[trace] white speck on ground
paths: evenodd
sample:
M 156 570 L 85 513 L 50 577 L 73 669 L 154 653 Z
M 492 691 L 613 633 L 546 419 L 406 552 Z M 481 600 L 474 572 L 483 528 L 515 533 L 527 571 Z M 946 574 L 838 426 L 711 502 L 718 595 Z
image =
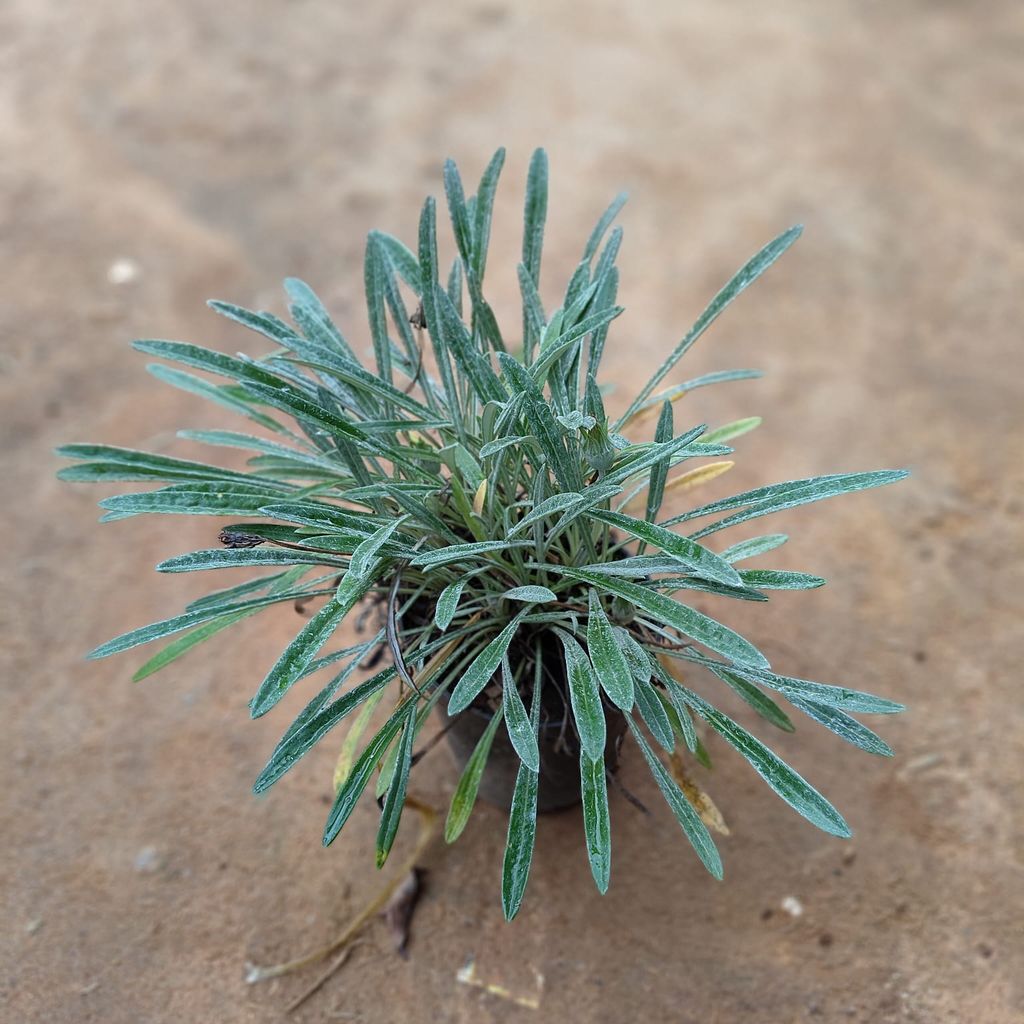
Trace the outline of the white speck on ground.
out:
M 159 870 L 163 863 L 163 859 L 155 846 L 146 846 L 139 850 L 134 859 L 134 868 L 137 873 L 153 873 Z
M 113 261 L 108 267 L 106 276 L 109 283 L 116 285 L 132 283 L 140 277 L 141 269 L 136 261 L 126 257 L 122 257 Z
M 799 899 L 794 896 L 787 896 L 781 902 L 782 909 L 793 918 L 797 918 L 803 915 L 803 906 Z

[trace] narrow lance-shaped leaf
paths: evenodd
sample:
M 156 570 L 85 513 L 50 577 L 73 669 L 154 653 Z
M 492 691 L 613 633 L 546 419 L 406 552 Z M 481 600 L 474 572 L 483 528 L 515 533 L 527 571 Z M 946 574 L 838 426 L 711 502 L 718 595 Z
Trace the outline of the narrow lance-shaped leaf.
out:
M 654 523 L 659 513 L 664 496 L 666 482 L 669 470 L 669 460 L 665 459 L 652 466 L 648 489 L 645 519 L 648 523 Z M 672 405 L 667 401 L 663 404 L 654 439 L 658 443 L 666 443 L 672 439 L 674 432 L 674 421 Z M 637 552 L 642 554 L 644 549 L 642 542 Z
M 780 797 L 815 826 L 830 834 L 846 838 L 851 835 L 850 829 L 841 815 L 821 794 L 775 754 L 738 724 L 692 692 L 683 688 L 683 700 L 748 761 L 755 770 Z
M 276 747 L 253 787 L 256 794 L 264 792 L 285 774 L 328 732 L 357 708 L 380 692 L 397 674 L 394 667 L 389 667 L 356 686 L 332 703 L 323 705 L 324 693 L 319 694 L 296 720 Z M 325 688 L 328 696 L 335 682 L 343 682 L 352 666 L 340 673 L 341 678 L 334 681 Z
M 825 704 L 792 696 L 788 698 L 793 706 L 821 724 L 847 742 L 867 752 L 883 756 L 893 756 L 893 750 L 880 736 L 845 712 Z
M 616 425 L 616 430 L 635 413 L 649 397 L 654 389 L 732 300 L 754 281 L 784 253 L 802 233 L 802 226 L 797 225 L 784 232 L 763 248 L 737 272 L 712 300 L 689 331 L 678 344 L 672 353 L 637 395 Z
M 511 804 L 502 875 L 502 902 L 505 919 L 512 920 L 518 912 L 525 891 L 533 854 L 536 826 L 539 772 L 531 770 L 525 763 L 520 763 Z M 535 652 L 535 674 L 531 710 L 531 724 L 535 737 L 539 727 L 543 669 L 538 648 Z
M 490 642 L 473 661 L 453 691 L 448 706 L 448 715 L 455 715 L 466 709 L 484 688 L 496 671 L 510 644 L 517 629 L 523 613 L 521 613 Z
M 522 251 L 522 264 L 535 287 L 539 286 L 544 232 L 547 212 L 548 192 L 548 160 L 544 149 L 536 149 L 532 156 L 527 179 L 524 218 L 524 227 Z M 532 359 L 533 350 L 539 339 L 539 334 L 528 312 L 524 310 L 523 336 L 524 340 L 524 361 L 528 366 Z
M 536 772 L 540 772 L 540 762 L 539 749 L 534 730 L 522 701 L 506 655 L 502 661 L 502 686 L 504 719 L 509 738 L 520 759 L 527 767 Z
M 679 630 L 698 642 L 738 663 L 758 667 L 765 667 L 767 663 L 763 655 L 745 639 L 708 616 L 672 599 L 625 580 L 605 576 L 579 569 L 551 565 L 550 570 L 590 584 L 622 598 L 637 608 L 645 611 L 660 621 Z
M 310 338 L 317 343 L 334 347 L 347 359 L 357 362 L 355 354 L 334 323 L 323 304 L 310 286 L 299 279 L 293 277 L 285 279 L 284 286 L 287 293 L 292 302 L 291 311 L 293 316 Z
M 304 626 L 282 653 L 264 680 L 250 704 L 252 718 L 260 717 L 277 704 L 294 682 L 300 678 L 308 665 L 350 609 L 351 605 L 341 605 L 333 601 L 323 606 Z
M 480 783 L 497 729 L 503 718 L 503 711 L 500 707 L 493 715 L 470 757 L 454 792 L 446 821 L 444 834 L 446 842 L 450 844 L 456 841 L 466 826 L 475 803 Z
M 889 484 L 905 478 L 909 474 L 901 470 L 884 470 L 871 472 L 831 475 L 771 485 L 742 493 L 683 513 L 663 522 L 664 527 L 704 516 L 741 508 L 742 511 L 710 525 L 691 535 L 694 539 L 753 518 L 842 494 Z
M 728 441 L 752 431 L 762 424 L 762 417 L 748 417 L 728 423 L 708 431 L 703 436 L 703 440 L 708 443 L 719 443 Z
M 146 368 L 151 375 L 162 382 L 186 392 L 206 399 L 231 411 L 242 415 L 260 425 L 278 433 L 287 433 L 286 428 L 272 417 L 253 407 L 253 403 L 240 397 L 225 385 L 218 385 L 178 369 L 157 364 L 149 364 Z
M 356 761 L 348 777 L 338 791 L 326 823 L 323 841 L 324 846 L 329 845 L 337 836 L 353 811 L 377 764 L 404 724 L 408 704 L 416 699 L 414 694 L 398 707 L 370 742 Z
M 304 552 L 293 549 L 269 548 L 223 548 L 193 552 L 165 560 L 156 566 L 157 572 L 176 573 L 257 565 L 264 566 L 302 564 L 314 564 L 344 568 L 347 563 L 342 559 L 316 552 Z
M 585 841 L 592 874 L 599 892 L 603 894 L 607 891 L 610 879 L 611 857 L 611 832 L 607 793 L 606 771 L 603 753 L 594 758 L 589 757 L 586 751 L 580 750 L 581 791 Z
M 571 459 L 565 447 L 562 430 L 558 425 L 550 408 L 530 374 L 514 359 L 504 353 L 500 353 L 498 358 L 514 392 L 521 392 L 524 399 L 524 416 L 531 434 L 537 437 L 542 449 L 549 459 L 552 470 L 562 487 L 571 491 L 581 491 L 583 481 L 578 462 Z
M 502 146 L 495 153 L 483 174 L 477 192 L 473 215 L 473 251 L 471 265 L 478 284 L 483 281 L 489 244 L 494 198 L 499 176 L 505 160 L 505 150 Z
M 461 578 L 444 588 L 439 596 L 435 607 L 434 618 L 435 625 L 443 632 L 448 628 L 454 616 L 462 592 L 466 582 L 465 578 Z
M 658 698 L 656 690 L 648 678 L 637 677 L 635 684 L 636 704 L 644 723 L 662 748 L 670 753 L 674 750 L 675 744 L 671 722 L 665 709 Z
M 510 589 L 501 595 L 502 599 L 518 601 L 529 603 L 547 603 L 556 601 L 558 596 L 545 586 L 528 585 Z
M 743 582 L 738 572 L 726 561 L 708 549 L 663 527 L 637 519 L 622 513 L 602 510 L 592 510 L 586 513 L 588 517 L 624 531 L 678 558 L 689 571 L 704 578 L 729 585 L 742 586 Z
M 606 723 L 602 705 L 599 685 L 589 658 L 574 637 L 563 630 L 555 629 L 563 645 L 572 712 L 583 751 L 593 760 L 603 755 L 606 741 Z
M 412 747 L 416 732 L 416 704 L 411 703 L 406 714 L 398 754 L 397 766 L 385 799 L 376 842 L 376 864 L 379 869 L 386 861 L 396 836 L 405 802 L 408 779 L 411 767 Z
M 139 668 L 132 676 L 133 682 L 139 682 L 181 657 L 194 647 L 237 622 L 255 613 L 258 609 L 249 610 L 235 613 L 230 613 L 199 626 L 169 644 Z
M 733 545 L 721 552 L 720 557 L 732 564 L 766 553 L 781 546 L 788 540 L 788 536 L 784 534 L 772 534 L 751 538 Z
M 627 724 L 663 795 L 689 841 L 707 869 L 719 881 L 723 875 L 722 863 L 716 847 L 707 829 L 694 809 L 646 741 L 631 717 L 627 715 Z
M 600 684 L 615 705 L 625 711 L 631 710 L 634 702 L 633 675 L 613 632 L 612 627 L 601 605 L 598 590 L 590 589 L 588 597 L 589 603 L 589 615 L 587 627 L 587 645 L 591 661 Z
M 218 604 L 205 605 L 175 617 L 148 625 L 121 635 L 97 647 L 86 656 L 91 659 L 103 658 L 164 637 L 214 619 L 225 613 L 268 606 L 275 603 L 293 600 L 297 597 L 316 596 L 330 591 L 322 590 L 312 593 L 301 589 L 241 602 L 228 600 Z

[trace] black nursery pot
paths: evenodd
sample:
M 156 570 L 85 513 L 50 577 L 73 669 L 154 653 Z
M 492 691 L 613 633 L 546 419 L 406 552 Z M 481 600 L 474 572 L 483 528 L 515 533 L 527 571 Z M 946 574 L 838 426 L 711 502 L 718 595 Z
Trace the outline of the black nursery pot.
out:
M 541 765 L 538 792 L 538 812 L 555 811 L 578 804 L 581 799 L 581 787 L 578 740 L 571 722 L 550 721 L 541 723 L 538 738 Z M 510 806 L 520 763 L 504 727 L 498 726 L 477 794 L 489 803 L 506 809 Z M 491 718 L 493 712 L 472 706 L 453 720 L 442 711 L 441 715 L 450 726 L 446 738 L 454 757 L 460 768 L 466 764 Z M 607 728 L 605 763 L 609 771 L 617 767 L 619 742 L 627 728 L 625 718 L 619 710 L 606 705 L 604 709 Z

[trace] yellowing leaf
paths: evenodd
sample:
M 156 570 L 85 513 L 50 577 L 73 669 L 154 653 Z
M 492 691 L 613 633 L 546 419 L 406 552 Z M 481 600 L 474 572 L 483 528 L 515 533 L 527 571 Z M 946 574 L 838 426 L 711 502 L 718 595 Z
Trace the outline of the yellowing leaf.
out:
M 381 689 L 368 699 L 347 733 L 336 763 L 333 776 L 333 788 L 336 794 L 348 777 L 353 763 L 356 748 L 371 719 L 373 713 L 384 694 L 385 690 Z
M 694 782 L 687 772 L 682 759 L 678 752 L 673 752 L 669 757 L 672 776 L 689 802 L 694 808 L 705 825 L 710 829 L 723 835 L 729 835 L 730 831 L 717 807 L 709 795 Z
M 483 512 L 483 507 L 487 492 L 487 485 L 488 481 L 485 477 L 480 483 L 475 493 L 472 504 L 473 511 L 477 516 L 481 516 Z

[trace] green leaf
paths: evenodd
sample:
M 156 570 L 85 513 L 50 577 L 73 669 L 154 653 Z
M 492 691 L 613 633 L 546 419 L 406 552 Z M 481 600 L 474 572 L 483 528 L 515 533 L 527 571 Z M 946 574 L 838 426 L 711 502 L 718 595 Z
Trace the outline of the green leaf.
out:
M 473 214 L 473 248 L 471 268 L 478 283 L 483 281 L 485 271 L 487 252 L 489 244 L 494 198 L 499 176 L 505 160 L 505 150 L 502 146 L 495 153 L 483 174 L 476 195 Z
M 295 570 L 287 572 L 276 573 L 266 576 L 261 576 L 237 585 L 212 592 L 203 596 L 188 604 L 185 610 L 189 612 L 213 605 L 228 604 L 238 598 L 267 588 L 276 582 L 284 589 L 291 589 L 297 579 L 287 579 Z
M 882 714 L 895 714 L 904 710 L 904 705 L 865 692 L 843 687 L 778 675 L 772 672 L 753 668 L 745 665 L 724 666 L 693 651 L 676 653 L 677 657 L 703 666 L 714 672 L 723 667 L 734 671 L 745 678 L 781 693 L 788 699 L 793 696 L 822 703 L 848 712 Z
M 327 820 L 323 840 L 324 847 L 329 845 L 337 836 L 353 811 L 377 764 L 406 721 L 407 705 L 416 699 L 412 696 L 399 706 L 366 747 L 353 766 L 351 772 L 339 789 Z
M 444 837 L 446 842 L 450 844 L 456 841 L 466 826 L 476 800 L 480 783 L 497 729 L 503 717 L 503 711 L 500 707 L 493 715 L 470 757 L 454 792 L 445 825 Z
M 586 513 L 587 517 L 619 529 L 650 544 L 675 557 L 691 572 L 703 578 L 733 586 L 741 586 L 743 582 L 740 575 L 730 564 L 710 550 L 665 528 L 618 512 L 599 510 L 591 510 Z
M 653 465 L 651 471 L 647 497 L 645 519 L 648 523 L 655 523 L 664 497 L 665 486 L 670 466 L 667 458 Z M 662 407 L 654 438 L 655 442 L 663 444 L 672 440 L 674 432 L 674 422 L 672 403 L 665 401 Z M 643 552 L 643 544 L 639 551 Z
M 762 423 L 762 417 L 751 417 L 734 421 L 709 431 L 703 435 L 702 440 L 707 443 L 719 443 L 731 440 L 754 430 Z
M 479 453 L 480 458 L 485 458 L 495 454 L 514 444 L 526 442 L 530 440 L 529 436 L 519 435 L 514 435 L 497 439 L 481 446 Z
M 775 262 L 802 233 L 802 226 L 797 225 L 787 230 L 763 248 L 740 269 L 718 293 L 676 347 L 668 358 L 634 399 L 616 426 L 616 430 L 639 409 L 652 393 L 654 389 L 720 314 L 728 304 Z
M 185 654 L 195 646 L 237 622 L 255 613 L 258 609 L 249 610 L 225 615 L 204 624 L 172 642 L 141 666 L 132 677 L 133 682 L 138 682 L 165 667 Z
M 671 722 L 665 709 L 659 699 L 656 691 L 649 679 L 637 678 L 635 682 L 636 701 L 638 709 L 645 724 L 658 743 L 670 754 L 674 749 L 675 745 Z
M 189 343 L 163 340 L 146 339 L 133 341 L 132 347 L 138 351 L 183 364 L 238 381 L 255 381 L 270 385 L 282 382 L 280 377 L 256 361 L 232 356 Z
M 611 578 L 584 570 L 552 565 L 549 569 L 601 588 L 606 592 L 619 596 L 634 606 L 650 614 L 660 621 L 679 630 L 696 641 L 739 664 L 761 667 L 767 666 L 766 658 L 750 643 L 727 627 L 696 610 L 636 584 L 616 578 Z
M 209 300 L 207 304 L 212 310 L 280 344 L 287 344 L 291 338 L 295 337 L 295 332 L 287 325 L 269 313 L 258 313 L 233 304 L 217 300 Z
M 643 446 L 632 446 L 625 456 L 620 457 L 613 469 L 604 479 L 604 483 L 621 483 L 663 460 L 671 460 L 670 465 L 689 457 L 701 457 L 708 455 L 729 453 L 731 448 L 717 449 L 710 446 L 704 446 L 696 440 L 704 431 L 703 423 L 668 443 Z
M 218 617 L 225 613 L 266 606 L 276 603 L 293 600 L 297 597 L 308 597 L 329 592 L 323 590 L 315 592 L 296 590 L 241 602 L 228 602 L 204 606 L 172 618 L 154 623 L 121 635 L 97 647 L 86 656 L 90 659 L 103 658 L 187 629 Z
M 682 687 L 683 700 L 732 746 L 743 755 L 757 772 L 779 796 L 815 826 L 830 834 L 846 838 L 851 835 L 850 829 L 838 811 L 815 789 L 768 748 L 739 725 L 692 692 Z
M 491 401 L 503 402 L 508 400 L 508 393 L 493 370 L 489 361 L 474 344 L 472 336 L 462 321 L 446 292 L 439 285 L 435 287 L 434 303 L 439 320 L 439 327 L 446 350 L 451 351 L 457 365 L 482 404 Z
M 374 231 L 375 235 L 398 273 L 406 283 L 416 294 L 420 294 L 422 283 L 421 269 L 414 254 L 398 239 L 382 231 Z
M 448 628 L 454 616 L 461 595 L 466 582 L 466 578 L 460 578 L 444 588 L 437 600 L 434 615 L 434 622 L 438 629 L 443 632 Z
M 684 382 L 654 396 L 645 403 L 639 411 L 651 408 L 665 402 L 672 402 L 689 392 L 698 388 L 715 384 L 741 380 L 758 379 L 763 376 L 762 371 L 751 369 L 738 369 L 727 371 L 716 371 Z
M 715 668 L 713 673 L 723 681 L 763 718 L 785 732 L 793 732 L 795 728 L 791 720 L 779 706 L 756 687 L 735 673 L 723 668 Z
M 410 565 L 424 567 L 432 569 L 445 564 L 470 559 L 493 552 L 506 550 L 513 547 L 526 547 L 531 546 L 529 542 L 515 542 L 502 540 L 460 544 L 422 552 L 410 560 Z
M 318 371 L 328 372 L 334 377 L 350 385 L 360 395 L 369 394 L 381 402 L 390 403 L 420 418 L 425 422 L 430 422 L 434 415 L 431 409 L 392 384 L 382 379 L 375 374 L 354 363 L 340 363 L 325 364 L 314 359 L 302 359 L 294 361 Z M 365 430 L 369 425 L 362 422 L 361 427 Z M 411 423 L 406 429 L 415 429 L 415 425 Z
M 518 912 L 525 891 L 530 869 L 535 840 L 539 773 L 530 769 L 525 763 L 521 763 L 518 772 L 510 810 L 506 846 L 503 859 L 502 882 L 502 901 L 505 920 L 512 920 Z M 535 663 L 535 677 L 531 710 L 531 722 L 535 737 L 539 726 L 542 667 L 538 653 Z
M 256 397 L 268 404 L 295 417 L 299 420 L 312 424 L 330 434 L 362 442 L 368 447 L 376 448 L 370 438 L 359 427 L 338 415 L 321 403 L 315 402 L 289 385 L 283 384 L 268 385 L 261 383 L 246 381 L 243 386 Z
M 523 763 L 534 772 L 540 772 L 540 754 L 536 736 L 510 669 L 506 655 L 502 661 L 502 693 L 504 720 L 510 741 Z
M 604 759 L 603 754 L 591 759 L 585 751 L 581 751 L 580 758 L 582 803 L 585 839 L 591 871 L 599 892 L 603 894 L 607 891 L 610 879 L 611 857 L 611 833 Z
M 523 307 L 524 330 L 534 339 L 539 339 L 542 335 L 547 321 L 542 302 L 535 283 L 526 267 L 521 262 L 517 268 Z
M 285 278 L 284 285 L 286 292 L 291 300 L 291 314 L 310 340 L 318 344 L 337 349 L 347 359 L 356 361 L 356 356 L 332 320 L 323 304 L 309 285 L 297 278 Z
M 155 567 L 158 572 L 175 573 L 256 565 L 316 564 L 345 568 L 345 560 L 316 552 L 302 552 L 294 549 L 264 548 L 223 549 L 197 551 L 165 560 Z
M 744 585 L 751 588 L 775 590 L 800 590 L 815 589 L 824 585 L 827 581 L 820 577 L 803 573 L 778 570 L 744 570 L 739 573 Z
M 627 193 L 623 192 L 617 195 L 609 205 L 596 224 L 586 244 L 583 254 L 583 259 L 589 261 L 596 252 L 605 233 L 628 199 Z
M 339 753 L 334 772 L 334 791 L 338 790 L 350 773 L 355 756 L 355 751 L 358 744 L 369 725 L 374 712 L 386 692 L 382 688 L 365 701 L 357 717 L 347 731 Z
M 842 494 L 884 485 L 903 479 L 909 474 L 905 471 L 884 470 L 872 472 L 831 475 L 776 484 L 748 491 L 695 509 L 665 521 L 662 525 L 669 526 L 692 519 L 737 509 L 743 510 L 707 526 L 691 535 L 694 539 L 753 518 Z
M 316 654 L 333 633 L 342 619 L 350 609 L 352 605 L 341 605 L 333 601 L 323 606 L 303 627 L 282 653 L 264 680 L 250 703 L 251 717 L 257 718 L 269 711 L 301 676 Z
M 66 467 L 58 472 L 58 478 L 71 481 L 88 480 L 211 480 L 239 481 L 253 484 L 253 476 L 194 461 L 173 458 L 157 454 L 106 445 L 86 444 L 72 444 L 57 448 L 54 453 L 60 457 L 91 461 L 85 465 Z
M 233 482 L 227 484 L 209 483 L 192 483 L 171 485 L 154 491 L 114 496 L 99 501 L 100 507 L 114 512 L 135 514 L 156 513 L 221 516 L 249 515 L 258 513 L 263 506 L 287 499 L 293 490 L 275 490 L 276 485 L 267 481 L 250 485 Z
M 445 192 L 454 235 L 460 256 L 467 267 L 471 265 L 473 243 L 471 226 L 462 182 L 456 164 L 450 159 L 446 159 L 443 172 Z
M 662 793 L 690 843 L 709 872 L 719 881 L 723 876 L 723 868 L 719 853 L 707 829 L 690 803 L 650 747 L 631 717 L 627 715 L 627 724 Z
M 524 228 L 522 250 L 522 263 L 535 287 L 539 286 L 543 243 L 548 197 L 548 160 L 544 149 L 536 149 L 532 156 L 527 179 L 524 215 Z M 539 340 L 539 334 L 531 324 L 529 316 L 524 312 L 523 334 L 524 338 L 524 362 L 531 363 L 533 349 Z
M 554 494 L 536 506 L 514 526 L 509 533 L 510 538 L 535 523 L 555 514 L 570 514 L 575 517 L 594 505 L 606 500 L 619 492 L 620 488 L 616 486 L 594 485 L 587 488 L 581 493 L 571 491 Z M 549 532 L 549 540 L 557 532 L 564 528 L 564 524 L 560 522 L 558 529 Z
M 555 629 L 563 644 L 572 711 L 583 751 L 593 760 L 603 756 L 606 740 L 606 725 L 598 681 L 590 661 L 583 649 L 571 635 L 563 630 Z
M 159 364 L 149 364 L 146 368 L 149 373 L 161 382 L 206 399 L 232 411 L 238 413 L 271 430 L 282 433 L 286 430 L 280 423 L 268 415 L 253 408 L 251 403 L 239 397 L 225 386 L 217 385 L 191 374 Z
M 397 674 L 394 667 L 389 667 L 356 686 L 332 703 L 323 706 L 315 701 L 300 716 L 278 744 L 264 768 L 254 783 L 253 791 L 257 794 L 264 792 L 277 781 L 329 731 L 357 708 L 383 689 Z
M 587 626 L 587 644 L 589 656 L 600 684 L 614 704 L 626 712 L 633 707 L 634 699 L 633 676 L 626 658 L 617 641 L 611 625 L 601 605 L 597 590 L 591 589 L 588 596 L 589 604 L 589 614 Z
M 844 740 L 867 752 L 883 756 L 893 756 L 893 750 L 881 737 L 848 714 L 828 705 L 795 697 L 789 697 L 790 702 L 793 706 L 824 726 Z
M 533 603 L 544 603 L 558 601 L 557 596 L 549 588 L 541 586 L 521 586 L 505 591 L 500 597 L 505 600 L 512 600 Z
M 623 312 L 623 307 L 615 306 L 593 313 L 580 322 L 568 328 L 549 344 L 543 345 L 539 358 L 530 366 L 530 372 L 538 386 L 542 386 L 555 363 L 570 353 L 573 348 L 579 346 L 584 335 L 606 326 Z
M 376 842 L 376 863 L 378 870 L 385 863 L 396 836 L 405 800 L 411 764 L 413 742 L 416 734 L 416 703 L 410 703 L 405 719 L 401 741 L 398 752 L 397 766 L 385 799 Z
M 506 653 L 519 624 L 521 613 L 491 641 L 486 646 L 470 665 L 453 691 L 448 706 L 448 715 L 455 715 L 466 709 L 485 687 L 494 674 Z
M 524 415 L 531 434 L 537 437 L 542 450 L 547 456 L 556 478 L 564 489 L 579 492 L 582 488 L 582 476 L 578 462 L 570 458 L 564 444 L 562 431 L 557 423 L 551 410 L 529 372 L 519 363 L 505 353 L 499 353 L 499 361 L 514 392 L 521 392 L 524 403 Z
M 761 555 L 777 548 L 787 542 L 788 536 L 784 534 L 772 534 L 751 538 L 733 545 L 720 553 L 720 557 L 731 564 Z
M 387 330 L 385 298 L 385 277 L 384 256 L 379 243 L 371 232 L 367 239 L 364 261 L 364 277 L 368 317 L 378 374 L 388 384 L 392 384 L 391 345 Z

